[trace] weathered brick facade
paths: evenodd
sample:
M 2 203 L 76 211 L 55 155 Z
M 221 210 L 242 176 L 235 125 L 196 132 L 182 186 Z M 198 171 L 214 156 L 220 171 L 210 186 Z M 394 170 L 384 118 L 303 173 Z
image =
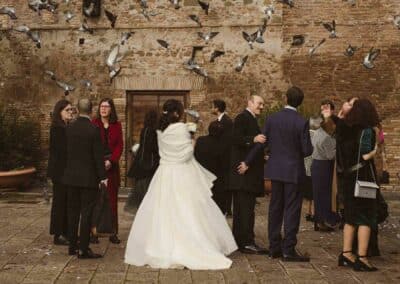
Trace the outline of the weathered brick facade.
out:
M 140 13 L 139 1 L 123 0 L 102 0 L 103 7 L 118 15 L 115 30 L 111 28 L 103 12 L 99 19 L 88 19 L 89 26 L 94 28 L 94 35 L 78 31 L 82 17 L 82 0 L 71 0 L 68 5 L 62 0 L 56 15 L 44 10 L 40 16 L 28 8 L 26 0 L 0 0 L 0 7 L 9 5 L 16 8 L 18 20 L 10 20 L 6 15 L 0 15 L 0 26 L 3 38 L 0 42 L 0 104 L 12 103 L 34 114 L 43 122 L 41 131 L 43 159 L 39 167 L 42 173 L 46 165 L 49 119 L 49 114 L 55 102 L 62 97 L 63 92 L 44 74 L 44 70 L 53 70 L 60 79 L 74 84 L 78 88 L 68 96 L 75 103 L 79 97 L 87 96 L 97 101 L 103 97 L 110 96 L 116 99 L 119 115 L 125 127 L 129 109 L 126 105 L 127 91 L 156 90 L 183 90 L 189 92 L 189 104 L 203 113 L 205 126 L 212 118 L 209 114 L 210 100 L 223 97 L 227 102 L 230 114 L 234 115 L 245 106 L 247 96 L 251 93 L 259 94 L 267 99 L 267 105 L 280 101 L 288 85 L 297 85 L 305 91 L 306 97 L 305 103 L 311 108 L 317 107 L 320 99 L 328 97 L 339 103 L 351 95 L 367 96 L 376 103 L 383 120 L 386 136 L 388 164 L 392 180 L 391 190 L 400 183 L 396 175 L 400 170 L 400 121 L 399 117 L 400 87 L 400 30 L 393 25 L 393 16 L 400 13 L 400 2 L 396 0 L 357 0 L 355 7 L 342 0 L 296 0 L 294 9 L 276 2 L 276 11 L 268 25 L 264 44 L 255 44 L 252 50 L 241 36 L 242 31 L 255 32 L 264 17 L 263 9 L 271 0 L 212 0 L 209 16 L 205 15 L 195 0 L 181 0 L 182 9 L 175 10 L 168 0 L 147 0 L 151 9 L 160 13 L 148 21 Z M 124 55 L 121 74 L 110 84 L 105 60 L 112 45 L 117 44 L 123 31 L 136 32 L 120 50 Z M 183 63 L 189 59 L 193 45 L 205 45 L 197 61 L 208 71 L 210 78 L 205 79 L 184 69 Z M 8 30 L 22 24 L 41 32 L 42 48 L 38 50 L 25 34 Z M 382 50 L 374 69 L 366 70 L 361 63 L 369 49 L 373 46 Z M 336 19 L 338 39 L 330 39 L 328 33 L 322 26 L 322 22 L 329 22 Z M 200 31 L 216 31 L 221 32 L 206 45 L 196 34 Z M 305 44 L 299 47 L 291 47 L 292 36 L 296 34 L 305 34 Z M 234 68 L 240 58 L 249 54 L 249 59 L 241 73 L 234 72 Z M 360 48 L 353 57 L 346 57 L 343 53 L 349 43 Z M 308 50 L 323 38 L 327 39 L 312 58 L 308 56 Z M 79 85 L 79 79 L 89 79 L 94 83 L 93 91 L 88 91 Z M 214 49 L 224 50 L 226 54 L 212 63 L 208 61 Z M 189 13 L 199 15 L 204 27 L 199 26 L 188 18 Z M 67 9 L 77 14 L 68 24 L 65 20 L 64 13 Z M 157 43 L 156 39 L 166 39 L 170 44 L 170 49 L 166 50 Z M 85 39 L 85 44 L 79 44 L 80 37 Z M 120 164 L 125 168 L 125 158 Z

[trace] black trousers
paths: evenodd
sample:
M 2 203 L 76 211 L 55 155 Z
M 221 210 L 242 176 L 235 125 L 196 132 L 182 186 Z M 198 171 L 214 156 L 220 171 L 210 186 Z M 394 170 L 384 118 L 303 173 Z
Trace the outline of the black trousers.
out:
M 254 237 L 255 237 L 254 233 L 255 213 L 256 194 L 249 192 L 235 191 L 233 194 L 233 234 L 236 242 L 239 248 L 249 245 L 253 245 L 255 242 Z
M 98 189 L 93 188 L 73 187 L 68 187 L 68 234 L 70 243 L 70 247 L 74 248 L 78 248 L 78 231 L 79 221 L 80 219 L 79 238 L 79 248 L 82 252 L 86 252 L 89 246 L 90 233 L 93 210 L 96 203 L 96 199 L 98 195 Z
M 270 247 L 270 252 L 274 253 L 282 251 L 285 254 L 289 254 L 293 252 L 297 243 L 297 235 L 299 228 L 301 214 L 302 196 L 297 184 L 287 183 L 272 180 L 272 190 L 269 208 L 268 225 L 268 232 Z M 282 223 L 284 223 L 284 236 L 283 241 L 281 234 Z
M 51 211 L 50 222 L 50 234 L 57 236 L 61 235 L 68 236 L 68 230 L 67 207 L 67 192 L 68 194 L 67 186 L 61 183 L 53 182 L 53 194 Z

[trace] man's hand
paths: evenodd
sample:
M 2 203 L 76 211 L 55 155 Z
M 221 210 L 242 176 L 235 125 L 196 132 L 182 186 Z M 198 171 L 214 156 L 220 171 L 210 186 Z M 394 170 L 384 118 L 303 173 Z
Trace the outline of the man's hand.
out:
M 245 174 L 246 170 L 247 171 L 249 167 L 247 166 L 245 162 L 241 162 L 239 166 L 237 168 L 238 173 L 241 175 Z
M 255 136 L 253 140 L 255 144 L 256 143 L 259 143 L 264 144 L 266 141 L 266 136 L 262 134 L 258 134 L 260 135 Z
M 105 168 L 107 171 L 111 168 L 112 164 L 109 160 L 105 160 Z
M 101 180 L 99 186 L 100 189 L 103 184 L 106 188 L 108 184 L 108 179 L 103 179 L 105 180 Z

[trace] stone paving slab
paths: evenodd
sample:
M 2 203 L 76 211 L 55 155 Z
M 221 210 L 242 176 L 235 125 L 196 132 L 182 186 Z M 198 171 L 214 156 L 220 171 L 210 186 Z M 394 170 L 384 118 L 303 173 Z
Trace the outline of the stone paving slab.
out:
M 392 197 L 389 203 L 391 215 L 387 222 L 381 226 L 380 241 L 382 256 L 372 258 L 371 262 L 381 269 L 376 273 L 356 273 L 350 269 L 337 266 L 337 256 L 341 250 L 342 237 L 341 232 L 323 233 L 313 231 L 312 224 L 302 220 L 299 236 L 298 250 L 311 255 L 311 263 L 285 263 L 278 259 L 272 260 L 264 256 L 246 255 L 236 252 L 230 256 L 233 261 L 231 269 L 215 271 L 191 271 L 187 269 L 178 269 L 164 270 L 125 265 L 123 261 L 126 244 L 133 216 L 120 210 L 120 237 L 122 241 L 120 245 L 110 244 L 106 236 L 100 238 L 100 244 L 90 246 L 94 251 L 104 254 L 104 258 L 95 260 L 80 260 L 73 256 L 68 256 L 66 247 L 52 245 L 52 236 L 48 235 L 49 225 L 50 205 L 37 196 L 32 195 L 30 200 L 25 196 L 21 202 L 0 199 L 0 260 L 0 283 L 157 283 L 169 284 L 200 283 L 236 283 L 240 284 L 265 283 L 400 283 L 400 200 Z M 258 243 L 267 246 L 267 199 L 260 199 L 256 209 L 256 239 Z M 121 210 L 124 202 L 119 202 Z M 228 219 L 230 225 L 232 220 Z

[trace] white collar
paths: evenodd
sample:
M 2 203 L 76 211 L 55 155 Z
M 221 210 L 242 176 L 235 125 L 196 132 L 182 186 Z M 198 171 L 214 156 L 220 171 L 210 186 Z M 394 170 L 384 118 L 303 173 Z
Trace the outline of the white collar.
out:
M 297 112 L 297 109 L 294 107 L 287 105 L 283 108 L 293 110 Z
M 251 113 L 253 117 L 257 117 L 256 116 L 249 108 L 246 108 L 247 111 Z
M 224 116 L 225 112 L 224 112 L 219 115 L 217 120 L 220 121 L 221 121 L 223 116 Z

